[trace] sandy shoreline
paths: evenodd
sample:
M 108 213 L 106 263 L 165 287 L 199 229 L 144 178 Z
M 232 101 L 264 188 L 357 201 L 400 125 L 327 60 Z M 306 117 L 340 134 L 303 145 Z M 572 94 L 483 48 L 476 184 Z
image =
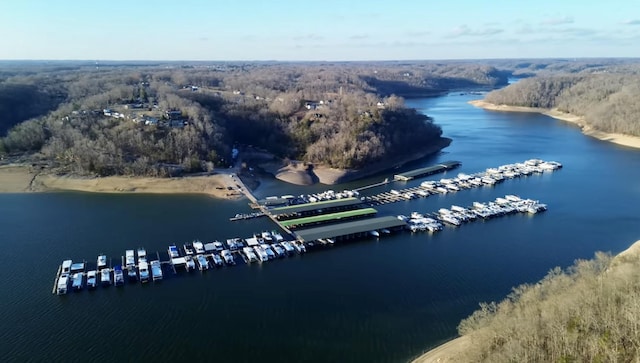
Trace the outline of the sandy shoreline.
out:
M 528 107 L 501 105 L 497 105 L 481 100 L 475 100 L 468 102 L 474 106 L 488 110 L 506 112 L 524 112 L 544 114 L 553 118 L 572 123 L 581 128 L 583 134 L 602 140 L 633 148 L 640 148 L 640 137 L 613 133 L 608 133 L 596 130 L 585 123 L 584 117 L 578 116 L 560 111 L 556 109 L 549 109 Z
M 318 182 L 327 185 L 333 185 L 347 182 L 362 178 L 388 170 L 400 165 L 427 157 L 436 153 L 450 145 L 451 139 L 443 137 L 430 147 L 416 153 L 370 164 L 366 168 L 358 170 L 342 169 L 337 169 L 328 167 L 321 165 L 314 165 L 312 170 L 308 170 L 306 165 L 299 162 L 284 166 L 279 164 L 269 163 L 269 165 L 264 169 L 273 174 L 278 179 L 289 183 L 301 185 L 310 185 Z
M 146 193 L 169 194 L 204 194 L 223 199 L 236 199 L 244 196 L 237 186 L 243 184 L 229 174 L 220 174 L 171 178 L 152 178 L 117 176 L 97 178 L 86 178 L 52 174 L 34 169 L 27 165 L 17 164 L 0 166 L 0 193 L 50 192 L 57 191 L 71 191 L 109 193 Z
M 460 356 L 460 353 L 467 349 L 470 343 L 470 336 L 461 336 L 438 346 L 425 353 L 412 361 L 412 363 L 446 363 L 461 362 L 460 360 L 455 358 Z

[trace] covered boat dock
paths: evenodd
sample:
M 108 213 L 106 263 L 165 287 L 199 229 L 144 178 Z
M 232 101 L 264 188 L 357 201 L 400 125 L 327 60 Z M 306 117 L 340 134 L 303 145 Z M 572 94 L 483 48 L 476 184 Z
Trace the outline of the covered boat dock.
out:
M 317 215 L 313 216 L 287 220 L 279 222 L 283 226 L 291 229 L 300 228 L 304 228 L 310 225 L 323 224 L 327 224 L 333 222 L 337 222 L 342 220 L 372 216 L 376 214 L 377 210 L 373 208 L 365 208 L 363 209 L 359 209 L 341 212 Z
M 363 236 L 372 231 L 384 229 L 392 230 L 403 229 L 408 225 L 403 221 L 393 216 L 385 216 L 347 222 L 339 224 L 334 224 L 297 231 L 295 233 L 298 238 L 306 242 L 330 238 L 337 240 L 344 240 Z
M 352 197 L 346 198 L 323 201 L 279 207 L 270 209 L 269 212 L 276 220 L 283 220 L 313 216 L 322 214 L 353 210 L 360 208 L 363 202 L 359 199 Z
M 394 180 L 399 181 L 409 181 L 415 178 L 434 174 L 446 171 L 457 167 L 461 165 L 461 162 L 457 161 L 447 161 L 442 163 L 428 167 L 424 168 L 417 169 L 403 173 L 394 175 Z

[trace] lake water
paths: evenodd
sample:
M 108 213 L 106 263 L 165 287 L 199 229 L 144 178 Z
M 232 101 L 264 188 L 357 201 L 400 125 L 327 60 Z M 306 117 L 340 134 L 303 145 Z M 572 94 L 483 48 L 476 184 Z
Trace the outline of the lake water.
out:
M 378 207 L 380 214 L 395 215 L 491 200 L 509 193 L 540 200 L 550 206 L 548 212 L 531 217 L 518 215 L 451 228 L 434 235 L 402 233 L 379 239 L 357 242 L 270 263 L 239 266 L 171 278 L 159 284 L 136 285 L 79 292 L 60 297 L 51 294 L 55 272 L 63 259 L 94 261 L 100 252 L 119 260 L 125 249 L 140 247 L 163 253 L 170 243 L 182 244 L 196 238 L 207 241 L 251 234 L 275 227 L 266 219 L 228 223 L 228 216 L 249 211 L 246 200 L 229 202 L 198 196 L 107 195 L 78 193 L 0 194 L 0 265 L 3 272 L 0 282 L 0 355 L 4 361 L 162 361 L 211 360 L 235 362 L 404 362 L 455 336 L 457 323 L 478 307 L 478 302 L 502 299 L 517 284 L 537 281 L 555 266 L 568 266 L 577 258 L 591 258 L 596 250 L 620 252 L 640 237 L 640 152 L 587 137 L 575 127 L 541 115 L 489 112 L 469 106 L 466 101 L 480 96 L 454 94 L 444 97 L 408 101 L 434 118 L 453 142 L 442 154 L 366 180 L 330 188 L 337 190 L 377 182 L 397 172 L 446 160 L 459 160 L 464 164 L 449 177 L 532 158 L 561 161 L 565 167 L 560 171 L 507 181 L 499 185 Z M 271 180 L 256 190 L 258 196 L 307 193 L 329 187 L 294 187 Z M 424 178 L 406 184 L 394 183 L 367 193 L 419 184 Z

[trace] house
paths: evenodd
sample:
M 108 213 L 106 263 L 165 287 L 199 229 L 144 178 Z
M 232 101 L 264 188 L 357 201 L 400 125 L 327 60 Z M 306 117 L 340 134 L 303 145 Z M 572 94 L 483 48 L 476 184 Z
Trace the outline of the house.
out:
M 146 125 L 158 125 L 159 121 L 157 118 L 148 116 L 143 116 L 145 126 Z
M 165 117 L 170 120 L 175 120 L 182 119 L 182 112 L 179 110 L 169 110 L 165 111 Z
M 170 127 L 177 128 L 183 128 L 186 124 L 186 123 L 183 119 L 180 119 L 176 120 L 171 120 L 168 122 L 168 126 Z

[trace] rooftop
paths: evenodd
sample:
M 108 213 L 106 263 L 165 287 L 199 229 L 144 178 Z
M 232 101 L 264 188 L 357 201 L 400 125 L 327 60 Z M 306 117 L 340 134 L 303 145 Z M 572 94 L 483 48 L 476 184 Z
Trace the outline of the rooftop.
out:
M 413 170 L 403 173 L 394 175 L 395 180 L 410 180 L 416 177 L 424 175 L 428 175 L 454 168 L 462 164 L 458 161 L 446 161 L 432 166 Z
M 345 198 L 332 200 L 301 204 L 275 208 L 271 209 L 270 212 L 273 216 L 292 214 L 309 211 L 348 206 L 360 204 L 363 202 L 356 198 L 352 197 L 350 198 Z
M 302 230 L 296 231 L 296 235 L 305 241 L 311 241 L 326 238 L 332 238 L 354 234 L 376 230 L 386 228 L 391 228 L 405 226 L 405 222 L 393 216 L 385 216 L 347 222 L 339 224 L 335 224 Z
M 363 216 L 376 214 L 377 210 L 373 208 L 366 208 L 362 209 L 359 209 L 347 211 L 325 214 L 313 216 L 294 219 L 283 221 L 279 223 L 286 228 L 301 227 L 306 224 L 325 222 L 334 221 L 338 221 L 343 218 L 350 218 Z

